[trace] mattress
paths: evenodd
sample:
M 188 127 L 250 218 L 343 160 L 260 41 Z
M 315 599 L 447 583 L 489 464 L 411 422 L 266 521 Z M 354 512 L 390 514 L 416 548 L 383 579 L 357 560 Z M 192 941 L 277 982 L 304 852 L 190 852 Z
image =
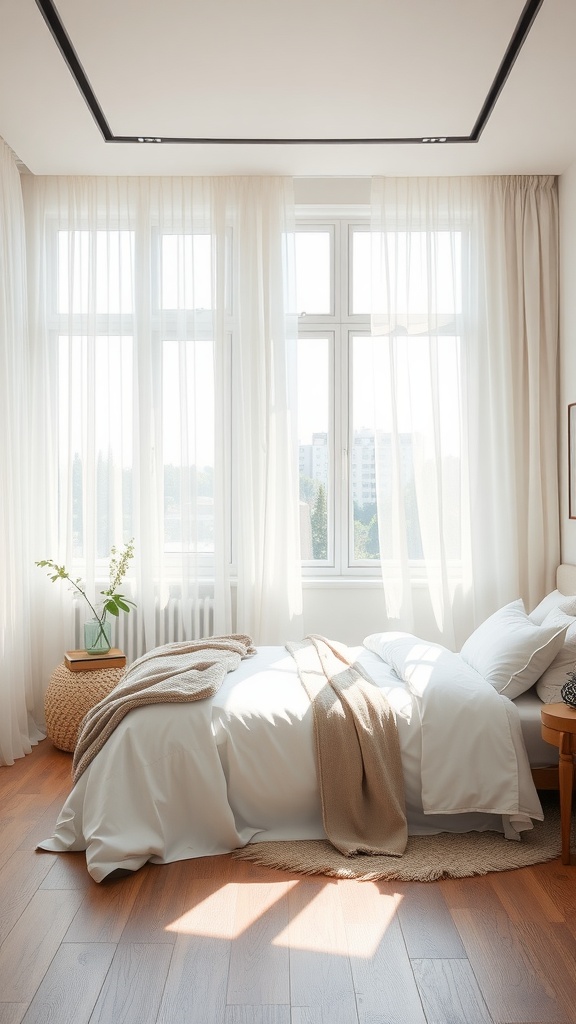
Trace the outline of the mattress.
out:
M 535 690 L 532 688 L 518 697 L 513 702 L 518 709 L 523 737 L 527 751 L 530 764 L 532 768 L 553 766 L 558 764 L 559 756 L 558 749 L 543 741 L 541 733 L 541 709 L 544 705 Z

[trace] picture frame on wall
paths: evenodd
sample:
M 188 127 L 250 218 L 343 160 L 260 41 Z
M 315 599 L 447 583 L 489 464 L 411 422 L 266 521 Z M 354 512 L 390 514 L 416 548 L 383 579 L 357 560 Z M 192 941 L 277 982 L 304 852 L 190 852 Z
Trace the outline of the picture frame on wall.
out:
M 569 470 L 568 477 L 569 499 L 569 519 L 576 519 L 576 403 L 572 403 L 568 405 L 568 444 Z

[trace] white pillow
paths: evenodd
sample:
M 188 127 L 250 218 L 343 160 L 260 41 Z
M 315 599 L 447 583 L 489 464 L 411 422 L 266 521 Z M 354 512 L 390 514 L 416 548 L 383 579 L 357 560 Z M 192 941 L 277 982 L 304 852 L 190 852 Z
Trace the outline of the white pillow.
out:
M 567 680 L 569 674 L 575 670 L 576 662 L 576 618 L 566 615 L 558 609 L 554 609 L 546 618 L 544 622 L 544 626 L 562 621 L 567 622 L 567 629 L 563 646 L 553 661 L 536 683 L 536 691 L 541 700 L 545 703 L 554 703 L 562 701 L 561 688 Z
M 408 681 L 405 670 L 423 662 L 428 668 L 444 655 L 453 659 L 459 657 L 439 644 L 422 639 L 412 634 L 399 632 L 390 632 L 368 636 L 363 642 L 364 646 L 380 657 L 395 673 L 400 678 Z M 470 666 L 465 666 L 467 671 Z
M 505 606 L 493 614 L 475 630 L 462 647 L 461 657 L 500 692 L 512 700 L 530 688 L 550 665 L 563 646 L 568 623 L 545 625 L 536 625 L 526 614 L 523 601 L 519 599 Z
M 530 620 L 538 625 L 543 624 L 549 612 L 557 608 L 564 612 L 570 616 L 576 616 L 576 596 L 566 596 L 556 589 L 546 596 L 529 615 Z
M 388 663 L 388 658 L 387 656 L 389 645 L 398 639 L 408 638 L 417 639 L 413 634 L 397 631 L 386 631 L 388 632 L 373 633 L 363 639 L 363 646 L 370 651 L 378 655 L 383 660 Z

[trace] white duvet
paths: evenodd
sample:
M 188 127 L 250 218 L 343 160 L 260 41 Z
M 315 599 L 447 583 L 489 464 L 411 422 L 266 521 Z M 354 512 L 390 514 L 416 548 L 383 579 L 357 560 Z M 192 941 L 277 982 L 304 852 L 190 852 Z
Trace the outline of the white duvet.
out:
M 129 712 L 73 788 L 59 816 L 53 837 L 38 845 L 50 851 L 86 850 L 87 868 L 97 882 L 116 869 L 136 870 L 148 860 L 159 863 L 229 852 L 251 841 L 324 838 L 314 756 L 312 711 L 291 656 L 283 647 L 263 647 L 229 676 L 212 699 L 189 703 L 148 705 Z M 386 693 L 396 713 L 402 757 L 409 834 L 496 829 L 513 838 L 544 816 L 534 787 L 515 706 L 450 651 L 411 637 L 380 634 L 350 652 Z

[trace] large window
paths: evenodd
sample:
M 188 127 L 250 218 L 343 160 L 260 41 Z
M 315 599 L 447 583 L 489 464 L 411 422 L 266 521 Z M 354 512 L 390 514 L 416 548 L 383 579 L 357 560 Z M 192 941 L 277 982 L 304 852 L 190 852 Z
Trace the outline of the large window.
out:
M 146 459 L 145 471 L 164 483 L 157 514 L 163 518 L 164 554 L 179 556 L 193 554 L 208 565 L 214 548 L 214 466 L 215 462 L 214 357 L 210 234 L 153 232 L 139 251 L 149 255 L 149 266 L 140 268 L 146 287 L 138 286 L 135 256 L 135 233 L 127 230 L 57 230 L 52 331 L 58 345 L 58 423 L 60 488 L 62 515 L 72 507 L 73 558 L 83 560 L 86 536 L 96 536 L 96 557 L 106 558 L 113 543 L 135 534 L 134 501 L 135 486 L 144 487 L 140 467 Z M 137 398 L 144 377 L 158 395 L 155 412 L 140 407 Z M 156 502 L 147 489 L 149 510 Z M 95 506 L 87 500 L 87 493 L 95 494 Z M 141 439 L 137 451 L 133 440 L 136 435 Z
M 451 272 L 463 257 L 446 232 L 436 231 L 431 248 L 428 235 L 414 230 L 385 235 L 387 273 L 407 302 L 397 323 L 378 338 L 371 335 L 373 255 L 369 219 L 299 218 L 296 236 L 296 274 L 298 321 L 298 444 L 301 551 L 303 574 L 376 574 L 391 555 L 400 520 L 406 554 L 413 563 L 423 560 L 425 540 L 418 508 L 428 484 L 427 465 L 440 467 L 450 558 L 459 559 L 460 483 L 459 381 L 461 352 L 457 326 L 461 311 L 459 275 Z M 215 393 L 213 242 L 210 233 L 153 229 L 143 245 L 132 230 L 57 230 L 53 328 L 59 354 L 59 449 L 62 493 L 71 490 L 62 506 L 73 507 L 74 556 L 83 559 L 85 536 L 97 536 L 98 556 L 105 557 L 116 538 L 134 535 L 134 489 L 142 486 L 142 459 L 154 485 L 155 515 L 163 527 L 163 552 L 169 559 L 192 556 L 209 571 L 215 535 L 216 402 L 225 407 L 233 401 L 233 386 Z M 433 279 L 441 307 L 431 327 L 428 282 Z M 231 352 L 234 323 L 231 299 L 226 298 L 224 315 Z M 138 405 L 138 394 L 155 393 L 154 418 Z M 430 452 L 430 420 L 437 422 L 441 458 Z M 95 481 L 96 508 L 86 506 L 86 480 Z M 429 409 L 430 375 L 436 376 L 437 409 Z
M 370 364 L 363 356 L 362 340 L 370 331 L 370 235 L 366 221 L 300 219 L 298 223 L 296 254 L 299 322 L 299 405 L 298 409 L 302 561 L 305 574 L 319 570 L 330 575 L 373 570 L 379 559 L 378 529 L 376 507 L 375 455 Z
M 382 336 L 371 336 L 372 242 L 368 221 L 300 219 L 297 234 L 299 337 L 299 443 L 302 556 L 303 571 L 338 575 L 375 573 L 393 556 L 393 538 L 402 534 L 402 544 L 411 563 L 421 562 L 425 554 L 420 511 L 439 465 L 444 503 L 448 558 L 460 558 L 460 279 L 461 249 L 447 233 L 437 231 L 432 248 L 424 232 L 399 230 L 386 237 L 386 290 L 395 306 L 396 324 L 387 323 Z M 430 317 L 432 281 L 435 300 L 442 308 Z M 437 394 L 437 408 L 431 409 L 431 394 Z M 435 442 L 431 441 L 430 423 L 435 422 Z

